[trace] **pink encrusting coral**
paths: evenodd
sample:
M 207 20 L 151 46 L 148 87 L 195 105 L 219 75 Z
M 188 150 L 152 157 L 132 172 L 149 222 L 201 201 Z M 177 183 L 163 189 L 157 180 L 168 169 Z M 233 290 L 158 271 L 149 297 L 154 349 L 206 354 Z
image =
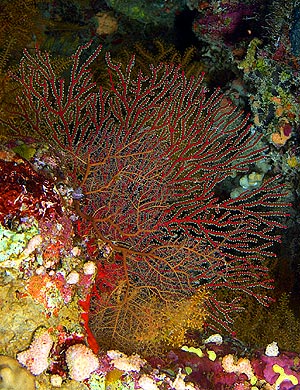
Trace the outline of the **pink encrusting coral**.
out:
M 82 344 L 76 344 L 68 348 L 66 352 L 66 360 L 69 371 L 70 378 L 77 381 L 81 381 L 85 379 L 89 378 L 90 374 L 98 368 L 99 362 L 97 356 L 86 346 Z
M 28 349 L 24 351 L 17 354 L 17 360 L 28 369 L 31 373 L 35 375 L 39 375 L 47 369 L 49 365 L 49 361 L 48 359 L 50 351 L 53 345 L 53 340 L 51 336 L 47 330 L 42 330 L 37 332 L 32 343 Z
M 274 354 L 274 343 L 269 344 L 264 351 L 260 349 L 245 353 L 245 347 L 236 340 L 202 343 L 200 347 L 184 347 L 170 351 L 165 355 L 149 357 L 146 360 L 135 354 L 129 356 L 117 350 L 110 350 L 105 354 L 95 355 L 79 336 L 66 333 L 61 329 L 56 329 L 56 338 L 53 343 L 50 330 L 39 330 L 29 349 L 17 355 L 18 361 L 31 371 L 33 375 L 38 375 L 47 370 L 47 374 L 56 382 L 60 376 L 64 381 L 70 379 L 79 382 L 83 381 L 92 389 L 95 383 L 109 383 L 112 387 L 121 385 L 121 380 L 127 383 L 128 388 L 141 388 L 145 390 L 209 390 L 214 389 L 235 390 L 266 389 L 295 390 L 299 388 L 300 378 L 300 364 L 299 354 L 292 352 L 281 352 L 276 348 Z M 270 355 L 270 347 L 273 351 Z

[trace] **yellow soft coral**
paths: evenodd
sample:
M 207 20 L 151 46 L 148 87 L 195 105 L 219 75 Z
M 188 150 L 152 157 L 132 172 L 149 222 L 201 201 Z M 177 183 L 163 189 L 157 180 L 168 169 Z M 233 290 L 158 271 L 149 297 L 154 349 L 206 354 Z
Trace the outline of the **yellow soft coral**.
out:
M 145 349 L 149 348 L 152 350 L 157 348 L 161 351 L 169 347 L 176 348 L 181 347 L 186 341 L 186 335 L 187 331 L 197 331 L 201 329 L 207 316 L 207 313 L 204 307 L 204 302 L 208 297 L 208 293 L 203 289 L 199 289 L 193 296 L 176 302 L 162 302 L 155 298 L 146 303 L 146 307 L 142 308 L 140 315 L 143 329 L 138 329 L 135 335 L 136 339 Z

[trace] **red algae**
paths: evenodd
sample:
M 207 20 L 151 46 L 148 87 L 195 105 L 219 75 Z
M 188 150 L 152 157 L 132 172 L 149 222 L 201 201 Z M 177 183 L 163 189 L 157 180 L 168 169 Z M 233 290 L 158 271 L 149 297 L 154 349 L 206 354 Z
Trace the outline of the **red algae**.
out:
M 27 161 L 10 151 L 2 150 L 0 154 L 0 186 L 1 190 L 0 199 L 0 223 L 9 227 L 13 220 L 19 222 L 23 219 L 33 217 L 37 219 L 46 218 L 52 219 L 62 214 L 61 201 L 60 197 L 55 191 L 54 183 L 35 171 Z

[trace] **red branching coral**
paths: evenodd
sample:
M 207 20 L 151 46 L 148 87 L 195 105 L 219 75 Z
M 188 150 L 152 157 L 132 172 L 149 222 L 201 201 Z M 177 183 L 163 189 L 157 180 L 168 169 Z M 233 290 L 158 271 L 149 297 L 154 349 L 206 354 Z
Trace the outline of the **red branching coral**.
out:
M 38 220 L 42 218 L 47 219 L 55 218 L 62 214 L 61 203 L 61 199 L 54 190 L 54 183 L 46 177 L 35 172 L 29 163 L 13 152 L 2 149 L 0 152 L 0 186 L 1 190 L 0 199 L 0 223 L 8 225 L 13 217 L 17 223 L 22 218 L 33 216 Z
M 25 51 L 16 80 L 23 86 L 23 93 L 17 98 L 19 110 L 13 113 L 19 127 L 12 121 L 7 124 L 18 133 L 20 129 L 60 150 L 65 156 L 73 186 L 78 188 L 77 212 L 84 219 L 81 228 L 92 234 L 102 256 L 99 262 L 98 291 L 96 285 L 93 303 L 96 327 L 101 328 L 102 335 L 113 338 L 119 333 L 127 334 L 125 328 L 139 326 L 138 311 L 155 294 L 163 301 L 181 299 L 192 294 L 201 286 L 209 291 L 208 308 L 212 319 L 226 327 L 231 321 L 230 315 L 237 307 L 237 301 L 221 302 L 216 294 L 219 289 L 231 289 L 238 296 L 242 293 L 253 295 L 262 303 L 267 303 L 268 299 L 260 288 L 271 288 L 271 281 L 260 259 L 270 254 L 269 247 L 281 238 L 272 232 L 281 225 L 283 190 L 274 177 L 266 179 L 259 188 L 244 192 L 233 200 L 222 191 L 222 200 L 216 195 L 216 188 L 233 173 L 247 171 L 249 164 L 260 160 L 264 149 L 259 147 L 260 136 L 250 130 L 245 116 L 237 111 L 217 90 L 208 95 L 201 78 L 187 78 L 180 68 L 170 64 L 150 65 L 151 75 L 147 76 L 140 72 L 133 78 L 134 57 L 125 69 L 120 63 L 113 63 L 108 54 L 106 58 L 111 90 L 95 87 L 89 67 L 100 51 L 99 46 L 87 59 L 85 53 L 91 43 L 77 50 L 67 79 L 60 78 L 55 73 L 48 55 L 37 50 L 33 55 Z M 86 199 L 80 199 L 82 190 Z

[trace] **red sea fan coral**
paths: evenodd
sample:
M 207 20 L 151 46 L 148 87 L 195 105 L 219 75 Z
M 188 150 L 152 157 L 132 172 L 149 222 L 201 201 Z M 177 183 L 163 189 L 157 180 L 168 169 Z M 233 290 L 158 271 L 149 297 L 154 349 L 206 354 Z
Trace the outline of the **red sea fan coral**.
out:
M 187 78 L 181 68 L 170 64 L 150 65 L 151 75 L 147 76 L 140 71 L 133 77 L 134 57 L 126 67 L 106 56 L 110 89 L 98 88 L 93 81 L 89 66 L 99 53 L 99 47 L 86 59 L 86 52 L 90 47 L 90 42 L 73 54 L 73 64 L 66 79 L 58 77 L 55 73 L 48 54 L 37 50 L 32 55 L 25 51 L 16 80 L 23 86 L 23 93 L 18 98 L 18 111 L 13 113 L 16 122 L 7 123 L 17 132 L 27 132 L 64 153 L 74 188 L 81 188 L 86 199 L 76 200 L 77 210 L 96 239 L 102 258 L 99 262 L 98 287 L 94 289 L 93 314 L 98 328 L 107 329 L 108 337 L 114 338 L 124 328 L 133 326 L 139 319 L 133 319 L 147 300 L 156 295 L 163 301 L 178 300 L 191 295 L 200 287 L 210 292 L 207 304 L 211 319 L 226 327 L 231 321 L 230 314 L 238 307 L 235 300 L 226 303 L 219 300 L 216 294 L 219 289 L 230 289 L 238 296 L 242 293 L 250 294 L 265 304 L 268 300 L 261 289 L 272 287 L 267 270 L 261 263 L 262 257 L 271 255 L 269 247 L 280 238 L 272 232 L 281 226 L 280 219 L 283 214 L 282 188 L 274 178 L 266 179 L 259 188 L 244 192 L 234 199 L 222 194 L 222 200 L 216 195 L 216 187 L 234 173 L 247 171 L 249 164 L 260 160 L 264 149 L 259 147 L 260 136 L 247 125 L 247 118 L 228 102 L 217 90 L 208 94 L 201 78 Z M 110 278 L 110 269 L 116 276 Z M 103 290 L 105 280 L 109 281 Z

